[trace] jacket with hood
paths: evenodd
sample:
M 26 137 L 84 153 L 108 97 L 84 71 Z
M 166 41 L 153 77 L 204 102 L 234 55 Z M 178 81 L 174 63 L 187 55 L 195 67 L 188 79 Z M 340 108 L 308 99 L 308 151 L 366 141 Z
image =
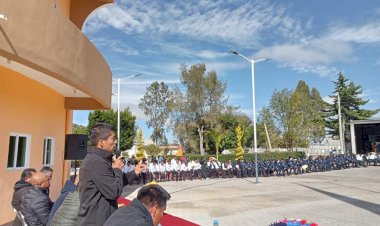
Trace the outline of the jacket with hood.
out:
M 31 187 L 31 184 L 22 180 L 20 180 L 16 182 L 14 187 L 14 191 L 11 204 L 17 211 L 20 211 L 21 202 L 22 198 L 27 192 Z M 22 226 L 22 223 L 18 218 L 17 215 L 13 223 L 13 226 Z
M 50 199 L 47 193 L 41 188 L 37 186 L 32 186 L 28 191 L 23 197 L 20 210 L 24 216 L 27 224 L 31 226 L 44 226 L 47 224 L 49 215 L 53 204 Z
M 22 180 L 15 182 L 13 197 L 11 203 L 14 208 L 18 211 L 20 210 L 21 201 L 24 194 L 30 189 L 31 185 L 31 184 Z

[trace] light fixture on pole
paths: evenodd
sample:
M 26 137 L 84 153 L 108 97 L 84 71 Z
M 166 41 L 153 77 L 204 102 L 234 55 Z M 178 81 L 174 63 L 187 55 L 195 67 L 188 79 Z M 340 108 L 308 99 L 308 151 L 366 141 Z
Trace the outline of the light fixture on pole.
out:
M 135 74 L 137 75 L 133 75 L 122 78 L 118 77 L 117 79 L 113 78 L 111 78 L 115 81 L 117 81 L 117 150 L 120 150 L 120 82 L 126 79 L 137 77 L 141 75 L 142 74 Z
M 253 99 L 252 97 L 253 112 L 253 116 L 254 136 L 254 143 L 255 163 L 255 169 L 256 179 L 256 183 L 259 183 L 258 176 L 258 171 L 257 152 L 257 140 L 256 121 L 256 106 L 255 93 L 254 74 L 254 64 L 261 61 L 266 61 L 271 60 L 270 58 L 266 59 L 267 58 L 256 60 L 247 58 L 247 57 L 234 50 L 231 50 L 231 54 L 232 53 L 241 57 L 251 63 L 251 67 L 252 85 L 252 93 Z

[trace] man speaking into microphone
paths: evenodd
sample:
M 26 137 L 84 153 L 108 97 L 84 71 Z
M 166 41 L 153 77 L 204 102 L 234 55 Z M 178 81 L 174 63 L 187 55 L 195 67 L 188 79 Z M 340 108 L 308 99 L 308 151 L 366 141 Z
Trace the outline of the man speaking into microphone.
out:
M 80 206 L 78 214 L 78 223 L 82 226 L 88 226 L 92 225 L 97 226 L 102 226 L 105 222 L 117 208 L 117 200 L 121 194 L 123 189 L 123 176 L 122 169 L 124 165 L 122 157 L 112 158 L 116 143 L 116 139 L 114 130 L 112 126 L 106 123 L 98 123 L 90 130 L 90 146 L 80 168 L 80 179 L 78 187 L 80 198 Z M 135 167 L 135 170 L 128 173 L 127 175 L 128 181 L 132 181 L 141 171 L 145 167 L 142 163 Z

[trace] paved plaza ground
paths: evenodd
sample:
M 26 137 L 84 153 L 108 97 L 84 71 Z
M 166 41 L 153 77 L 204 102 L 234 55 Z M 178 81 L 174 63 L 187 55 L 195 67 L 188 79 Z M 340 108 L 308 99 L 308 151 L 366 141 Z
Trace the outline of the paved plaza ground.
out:
M 159 183 L 170 193 L 172 197 L 168 204 L 167 212 L 205 226 L 213 224 L 213 219 L 218 218 L 220 226 L 258 225 L 268 225 L 272 222 L 286 218 L 303 218 L 316 222 L 321 226 L 330 225 L 335 226 L 346 225 L 380 225 L 380 166 L 372 167 L 361 168 L 279 177 L 271 177 L 259 178 L 260 184 L 255 184 L 255 178 L 241 179 L 217 179 Z M 131 192 L 133 188 L 127 186 L 123 194 Z M 136 191 L 127 196 L 131 199 L 136 196 Z

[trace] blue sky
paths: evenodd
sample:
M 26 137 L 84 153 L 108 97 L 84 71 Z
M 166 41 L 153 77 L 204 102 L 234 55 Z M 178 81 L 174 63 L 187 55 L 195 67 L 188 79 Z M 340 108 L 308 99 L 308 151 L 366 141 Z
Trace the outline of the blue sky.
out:
M 86 21 L 83 31 L 100 51 L 110 66 L 115 78 L 136 74 L 142 74 L 142 76 L 125 80 L 121 84 L 121 108 L 129 107 L 138 120 L 138 126 L 144 130 L 144 139 L 149 137 L 151 132 L 144 123 L 146 118 L 138 107 L 138 102 L 144 94 L 146 87 L 155 81 L 162 81 L 171 86 L 179 82 L 180 64 L 191 65 L 197 63 L 205 63 L 208 70 L 215 70 L 220 79 L 227 82 L 226 94 L 229 98 L 229 103 L 240 107 L 241 111 L 252 117 L 252 100 L 251 71 L 249 62 L 229 52 L 232 48 L 252 59 L 269 58 L 273 60 L 255 64 L 256 103 L 257 111 L 268 104 L 274 90 L 294 89 L 299 80 L 305 80 L 310 87 L 316 87 L 327 102 L 334 88 L 332 81 L 336 80 L 339 71 L 364 89 L 363 98 L 370 100 L 365 109 L 380 109 L 380 2 L 372 0 L 331 1 L 327 0 L 310 1 L 298 0 L 266 0 L 252 1 L 226 0 L 222 1 L 200 0 L 175 1 L 153 0 L 115 0 L 116 4 L 109 4 L 95 11 Z M 87 125 L 88 111 L 74 111 L 74 124 Z M 112 96 L 112 106 L 116 109 L 118 97 Z M 113 93 L 117 93 L 117 85 L 113 83 Z

